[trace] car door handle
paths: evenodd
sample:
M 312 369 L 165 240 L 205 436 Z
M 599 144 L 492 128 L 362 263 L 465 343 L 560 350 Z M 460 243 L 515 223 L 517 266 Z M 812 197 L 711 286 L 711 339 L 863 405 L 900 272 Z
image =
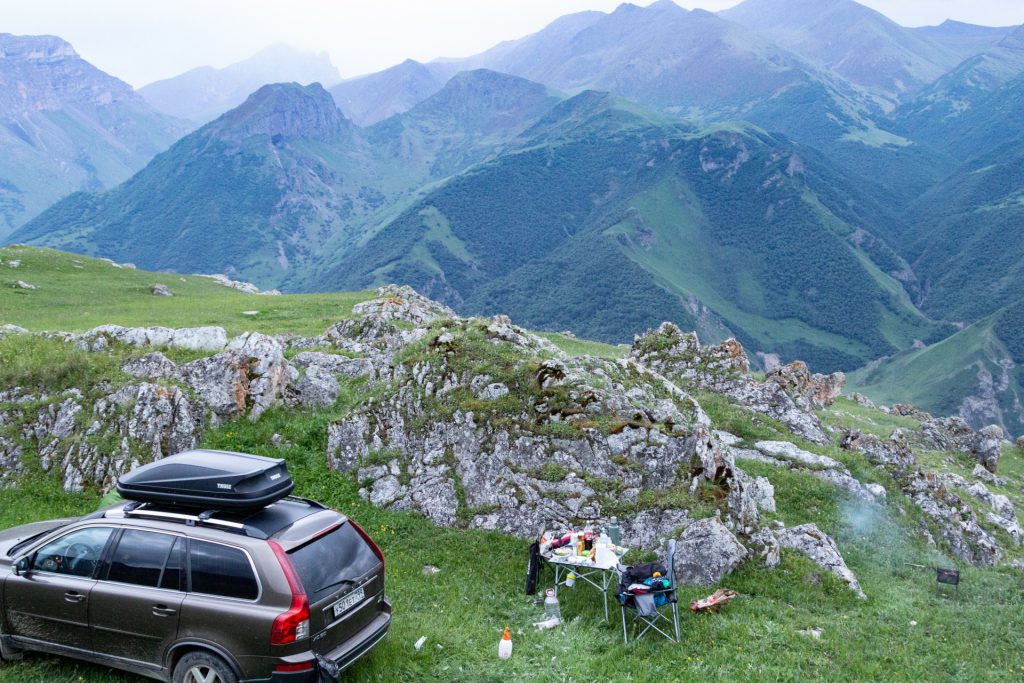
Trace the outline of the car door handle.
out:
M 76 591 L 69 591 L 64 594 L 65 601 L 72 603 L 80 603 L 86 600 L 86 595 L 79 593 Z
M 152 608 L 152 612 L 155 616 L 164 617 L 175 615 L 177 610 L 168 607 L 164 605 L 156 605 Z

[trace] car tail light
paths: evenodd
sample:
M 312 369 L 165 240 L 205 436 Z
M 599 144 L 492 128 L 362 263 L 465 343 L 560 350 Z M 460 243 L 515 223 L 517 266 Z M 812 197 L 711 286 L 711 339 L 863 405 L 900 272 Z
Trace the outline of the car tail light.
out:
M 371 537 L 353 520 L 349 519 L 349 522 L 369 545 L 380 560 L 382 564 L 382 569 L 386 569 L 384 557 L 380 549 Z
M 271 643 L 275 645 L 287 644 L 306 639 L 310 636 L 310 613 L 308 600 L 301 582 L 289 558 L 279 544 L 272 540 L 268 542 L 279 562 L 290 588 L 292 595 L 292 601 L 289 610 L 279 615 L 274 622 L 271 635 Z

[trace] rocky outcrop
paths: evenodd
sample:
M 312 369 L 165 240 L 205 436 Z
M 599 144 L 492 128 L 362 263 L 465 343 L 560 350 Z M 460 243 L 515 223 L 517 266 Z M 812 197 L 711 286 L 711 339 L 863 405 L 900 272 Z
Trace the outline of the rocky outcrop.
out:
M 228 341 L 227 334 L 222 327 L 206 327 L 173 329 L 164 327 L 128 328 L 116 325 L 102 325 L 74 338 L 80 348 L 95 351 L 105 351 L 111 342 L 137 347 L 154 346 L 161 346 L 199 351 L 216 351 L 224 348 Z
M 831 406 L 841 393 L 846 380 L 845 376 L 842 372 L 837 372 L 830 375 L 811 374 L 805 363 L 801 361 L 794 362 L 777 368 L 766 375 L 766 380 L 777 384 L 789 394 L 799 396 L 818 408 Z
M 936 450 L 959 451 L 971 454 L 978 462 L 992 473 L 996 473 L 1005 437 L 1003 430 L 997 425 L 991 425 L 974 432 L 962 417 L 949 417 L 947 418 L 929 418 L 922 423 L 919 438 L 923 446 Z
M 846 564 L 834 540 L 812 523 L 780 530 L 776 534 L 781 548 L 788 548 L 801 552 L 822 568 L 828 570 L 840 580 L 846 584 L 863 600 L 867 597 L 864 593 L 856 577 Z
M 199 275 L 199 277 L 205 277 L 211 279 L 216 284 L 230 288 L 249 294 L 264 296 L 280 296 L 281 292 L 275 289 L 265 291 L 261 290 L 253 284 L 247 282 L 232 280 L 227 275 L 221 274 L 213 274 L 211 275 Z
M 195 447 L 202 429 L 202 406 L 191 399 L 178 387 L 146 383 L 125 385 L 109 394 L 90 400 L 77 390 L 70 390 L 60 396 L 0 394 L 0 402 L 11 406 L 0 411 L 0 425 L 19 425 L 21 439 L 38 453 L 40 465 L 44 471 L 59 473 L 67 490 L 78 491 L 88 486 L 107 490 L 121 473 L 141 463 Z M 0 459 L 9 460 L 19 457 L 22 446 L 7 439 L 0 443 Z
M 675 563 L 676 581 L 688 585 L 711 586 L 717 584 L 728 574 L 738 567 L 748 556 L 748 550 L 717 517 L 698 521 L 687 527 L 679 538 L 676 546 Z
M 827 443 L 829 439 L 814 412 L 813 396 L 834 400 L 831 383 L 837 383 L 840 388 L 845 378 L 822 379 L 820 385 L 814 383 L 809 373 L 799 381 L 794 374 L 807 369 L 803 364 L 787 366 L 772 373 L 777 380 L 758 381 L 749 374 L 749 361 L 741 345 L 734 338 L 714 346 L 702 347 L 694 333 L 684 333 L 672 323 L 664 323 L 658 328 L 636 337 L 629 354 L 630 358 L 654 370 L 683 387 L 704 389 L 727 395 L 741 407 L 779 420 L 798 436 L 814 443 Z

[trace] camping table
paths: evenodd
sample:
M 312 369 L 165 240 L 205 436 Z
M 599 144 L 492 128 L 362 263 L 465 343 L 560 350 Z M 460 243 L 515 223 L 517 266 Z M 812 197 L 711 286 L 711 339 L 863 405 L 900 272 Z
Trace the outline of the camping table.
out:
M 604 603 L 605 621 L 609 621 L 608 600 L 608 589 L 617 586 L 621 575 L 619 568 L 619 556 L 616 557 L 614 563 L 609 565 L 601 565 L 593 563 L 579 563 L 571 562 L 572 558 L 550 554 L 541 556 L 554 569 L 556 594 L 560 585 L 564 585 L 563 577 L 570 573 L 574 574 L 576 579 L 583 581 L 599 591 L 602 595 Z

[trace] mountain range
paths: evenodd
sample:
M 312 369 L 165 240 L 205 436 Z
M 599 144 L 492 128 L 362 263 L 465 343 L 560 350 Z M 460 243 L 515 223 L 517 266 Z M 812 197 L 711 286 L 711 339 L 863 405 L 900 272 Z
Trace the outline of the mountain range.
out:
M 296 49 L 284 44 L 278 44 L 266 48 L 246 59 L 223 68 L 199 67 L 174 77 L 154 82 L 139 89 L 139 94 L 156 109 L 171 116 L 201 124 L 208 122 L 239 105 L 254 91 L 265 84 L 277 82 L 320 83 L 332 84 L 341 78 L 326 52 L 316 53 Z
M 820 370 L 856 370 L 853 381 L 871 395 L 891 397 L 902 386 L 928 387 L 912 394 L 919 405 L 1024 429 L 1024 411 L 1016 410 L 1018 350 L 1013 324 L 1023 295 L 1024 240 L 1017 235 L 1024 207 L 1024 27 L 977 27 L 952 21 L 933 27 L 908 29 L 850 0 L 749 0 L 719 15 L 661 2 L 565 16 L 537 33 L 467 58 L 405 63 L 353 80 L 268 84 L 158 155 L 131 179 L 109 192 L 80 192 L 53 206 L 10 238 L 175 271 L 218 271 L 289 290 L 352 289 L 393 281 L 411 285 L 468 313 L 508 312 L 533 328 L 563 330 L 618 343 L 667 316 L 711 341 L 735 335 L 766 364 L 801 357 Z M 207 106 L 194 82 L 181 78 L 180 100 Z M 994 395 L 979 379 L 1005 377 Z
M 187 130 L 187 125 L 154 110 L 127 84 L 100 71 L 80 57 L 68 43 L 54 36 L 26 37 L 0 33 L 0 238 L 62 197 L 77 190 L 98 190 L 113 186 L 132 175 Z

